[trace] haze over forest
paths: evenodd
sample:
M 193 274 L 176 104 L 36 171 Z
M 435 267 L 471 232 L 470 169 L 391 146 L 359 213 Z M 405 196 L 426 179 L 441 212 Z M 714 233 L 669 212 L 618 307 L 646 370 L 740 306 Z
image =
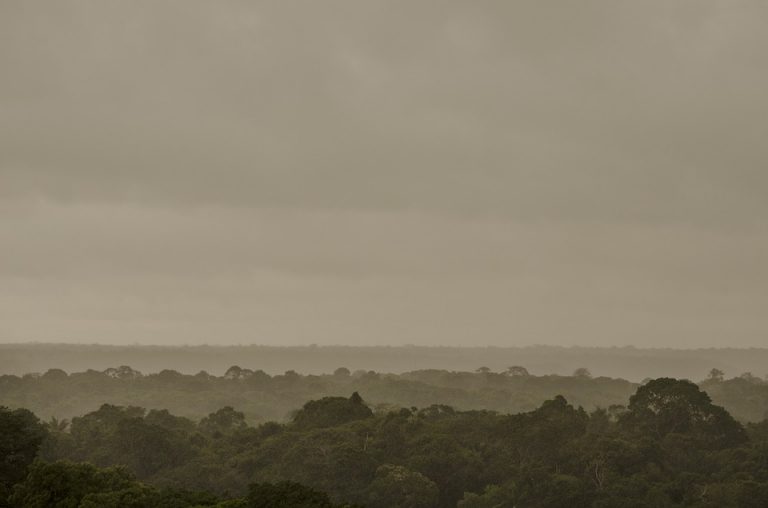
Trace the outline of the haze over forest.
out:
M 218 0 L 0 0 L 0 508 L 767 508 L 768 495 L 768 2 L 758 0 L 440 0 Z
M 180 344 L 516 346 L 764 347 L 768 330 L 768 191 L 766 5 L 762 2 L 696 2 L 258 2 L 1 2 L 0 16 L 0 341 L 126 344 Z

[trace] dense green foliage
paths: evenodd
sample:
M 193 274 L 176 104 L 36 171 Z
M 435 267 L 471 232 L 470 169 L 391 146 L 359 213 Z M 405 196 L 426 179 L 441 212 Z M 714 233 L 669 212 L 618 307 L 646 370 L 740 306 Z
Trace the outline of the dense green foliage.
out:
M 58 461 L 53 463 L 37 462 L 30 467 L 26 479 L 15 486 L 7 501 L 11 507 L 38 508 L 200 508 L 204 507 L 221 508 L 282 508 L 295 507 L 318 508 L 342 508 L 330 501 L 328 495 L 297 483 L 285 481 L 274 484 L 251 484 L 245 497 L 222 500 L 210 493 L 157 488 L 137 481 L 133 475 L 122 467 L 97 468 L 90 464 Z
M 335 502 L 374 507 L 597 507 L 768 507 L 768 421 L 742 426 L 694 383 L 662 377 L 640 386 L 626 405 L 588 411 L 572 405 L 562 396 L 555 396 L 532 411 L 516 414 L 501 414 L 489 411 L 459 411 L 445 405 L 372 411 L 356 392 L 350 397 L 329 397 L 306 402 L 287 423 L 248 424 L 243 413 L 227 406 L 195 422 L 165 411 L 107 405 L 68 422 L 53 419 L 44 429 L 30 412 L 3 410 L 0 415 L 7 443 L 26 443 L 24 454 L 4 447 L 2 460 L 19 455 L 18 475 L 4 479 L 10 506 L 137 506 L 201 506 L 238 507 L 306 506 L 331 507 Z M 40 462 L 31 462 L 38 447 Z
M 196 494 L 160 490 L 140 483 L 126 469 L 119 467 L 99 469 L 90 464 L 75 464 L 64 462 L 47 463 L 37 462 L 30 467 L 26 480 L 15 486 L 10 499 L 10 505 L 34 508 L 105 507 L 131 507 L 213 505 L 217 500 L 215 496 L 206 493 Z
M 36 416 L 26 409 L 17 409 L 13 411 L 0 407 L 0 501 L 8 496 L 10 488 L 16 483 L 24 478 L 26 474 L 26 469 L 33 461 L 41 444 L 46 436 L 45 429 Z

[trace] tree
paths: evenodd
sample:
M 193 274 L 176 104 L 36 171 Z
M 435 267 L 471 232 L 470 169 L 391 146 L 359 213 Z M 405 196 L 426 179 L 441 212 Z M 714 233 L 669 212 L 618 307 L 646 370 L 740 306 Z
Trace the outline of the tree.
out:
M 277 483 L 262 483 L 250 485 L 246 503 L 246 508 L 333 508 L 334 506 L 327 494 L 310 488 L 298 483 L 290 481 L 282 481 Z
M 761 384 L 763 383 L 762 379 L 761 379 L 750 372 L 746 372 L 739 375 L 739 379 L 746 381 L 753 384 Z
M 32 466 L 28 475 L 24 481 L 16 485 L 10 499 L 11 505 L 26 508 L 187 508 L 217 505 L 218 499 L 214 494 L 154 488 L 137 481 L 134 476 L 122 467 L 115 467 L 100 469 L 88 463 L 72 463 L 61 461 L 50 463 L 37 461 Z M 234 499 L 230 506 L 234 508 L 238 505 Z
M 321 399 L 307 402 L 295 415 L 293 421 L 296 426 L 301 428 L 322 427 L 329 427 L 357 420 L 369 418 L 373 416 L 371 409 L 366 406 L 358 393 L 354 392 L 350 398 L 338 397 L 325 397 Z
M 226 406 L 202 419 L 198 425 L 202 431 L 215 437 L 220 437 L 224 435 L 229 434 L 237 430 L 246 428 L 245 417 L 243 413 L 235 410 L 230 406 Z
M 98 492 L 92 492 L 84 495 L 77 508 L 149 508 L 157 506 L 170 506 L 169 499 L 163 499 L 164 503 L 161 504 L 161 496 L 157 490 L 146 485 L 136 483 L 119 490 L 110 490 Z
M 576 476 L 558 473 L 539 476 L 534 482 L 521 482 L 517 487 L 517 498 L 515 506 L 538 506 L 550 508 L 587 508 L 591 506 L 592 495 L 591 488 L 585 483 L 580 481 Z
M 159 410 L 155 409 L 151 409 L 144 419 L 146 423 L 159 426 L 168 430 L 176 431 L 184 433 L 190 433 L 194 432 L 197 426 L 195 422 L 187 418 L 173 415 L 166 409 Z
M 133 418 L 143 418 L 145 412 L 143 408 L 132 406 L 126 407 L 104 404 L 96 411 L 90 412 L 83 416 L 73 418 L 70 425 L 70 435 L 74 443 L 76 451 L 75 456 L 70 458 L 77 460 L 86 460 L 100 466 L 114 464 L 115 454 L 113 439 L 122 421 Z
M 55 417 L 51 417 L 49 421 L 44 424 L 48 432 L 38 451 L 37 458 L 45 460 L 57 460 L 64 457 L 71 457 L 75 448 L 75 443 L 73 438 L 70 433 L 66 432 L 70 425 L 69 419 L 59 419 Z
M 154 376 L 158 380 L 162 383 L 170 384 L 177 381 L 181 380 L 184 376 L 176 370 L 168 369 L 164 369 Z
M 241 367 L 234 365 L 229 367 L 225 373 L 224 376 L 225 379 L 232 379 L 236 380 L 242 378 L 243 370 Z
M 709 381 L 718 382 L 722 382 L 724 379 L 724 372 L 721 370 L 716 368 L 712 368 L 708 374 L 707 378 Z
M 129 467 L 131 471 L 143 479 L 153 475 L 162 469 L 180 465 L 192 455 L 189 442 L 180 435 L 166 428 L 149 423 L 141 418 L 130 418 L 120 422 L 111 440 L 110 447 L 114 452 L 112 463 L 124 464 Z
M 588 368 L 582 367 L 580 367 L 575 370 L 573 374 L 573 377 L 584 378 L 592 378 L 592 375 Z
M 90 464 L 76 464 L 65 462 L 56 462 L 52 463 L 36 462 L 30 468 L 29 474 L 23 482 L 16 485 L 10 499 L 12 506 L 18 506 L 26 508 L 61 508 L 78 507 L 83 499 L 89 494 L 120 491 L 137 485 L 134 477 L 123 468 L 110 468 L 101 470 Z
M 116 379 L 127 380 L 139 379 L 143 376 L 141 372 L 137 371 L 126 365 L 123 365 L 117 368 L 110 368 L 106 369 L 103 373 L 108 376 Z
M 585 434 L 589 417 L 582 408 L 575 408 L 563 397 L 559 395 L 553 399 L 545 401 L 540 407 L 531 412 L 512 416 L 509 440 L 519 449 L 524 461 L 529 464 L 545 464 L 556 469 L 567 460 L 567 455 L 570 451 L 567 445 Z
M 516 499 L 514 482 L 510 482 L 502 486 L 496 485 L 487 485 L 482 494 L 469 493 L 465 493 L 464 498 L 457 503 L 457 508 L 516 508 L 515 499 Z
M 334 377 L 343 378 L 345 378 L 350 377 L 351 373 L 349 369 L 344 367 L 339 367 L 333 372 Z
M 70 423 L 68 419 L 59 419 L 55 417 L 51 417 L 46 424 L 47 428 L 52 432 L 65 432 L 69 426 Z
M 64 370 L 60 369 L 54 369 L 50 369 L 43 374 L 41 378 L 46 381 L 50 381 L 59 382 L 66 380 L 68 378 L 68 374 Z
M 5 497 L 9 488 L 26 476 L 28 466 L 33 462 L 40 446 L 47 434 L 46 428 L 33 413 L 25 409 L 11 410 L 0 405 L 0 500 Z
M 473 450 L 465 448 L 459 440 L 461 437 L 439 432 L 434 427 L 434 431 L 421 432 L 417 439 L 411 441 L 409 453 L 410 457 L 403 463 L 409 469 L 420 473 L 428 478 L 436 484 L 439 490 L 438 506 L 454 506 L 466 491 L 473 491 L 483 487 L 479 477 L 483 467 L 481 456 Z M 447 417 L 428 422 L 434 426 L 447 425 L 453 418 Z
M 700 446 L 717 448 L 741 444 L 748 439 L 742 426 L 722 408 L 713 404 L 709 396 L 691 381 L 668 378 L 658 378 L 640 387 L 630 399 L 627 412 L 621 416 L 620 421 L 623 426 L 659 439 L 671 433 L 688 434 L 699 438 Z
M 531 376 L 529 372 L 525 367 L 519 366 L 511 366 L 506 369 L 505 373 L 510 376 L 517 377 L 526 377 Z
M 369 499 L 367 505 L 373 508 L 427 508 L 435 506 L 438 500 L 439 492 L 435 483 L 422 474 L 397 465 L 385 464 L 377 468 L 375 477 L 368 489 Z

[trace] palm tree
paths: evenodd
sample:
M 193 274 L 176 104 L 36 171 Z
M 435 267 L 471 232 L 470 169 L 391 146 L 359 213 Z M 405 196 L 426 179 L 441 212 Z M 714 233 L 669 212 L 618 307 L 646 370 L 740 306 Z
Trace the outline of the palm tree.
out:
M 70 422 L 66 419 L 59 419 L 55 417 L 51 417 L 47 424 L 46 424 L 51 431 L 58 432 L 65 432 L 69 426 Z

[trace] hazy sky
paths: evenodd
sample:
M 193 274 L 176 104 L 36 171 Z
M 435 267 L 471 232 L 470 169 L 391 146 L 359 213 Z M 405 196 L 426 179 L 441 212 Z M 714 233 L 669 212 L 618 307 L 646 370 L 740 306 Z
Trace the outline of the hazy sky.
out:
M 7 0 L 0 2 L 0 340 L 129 343 L 393 344 L 498 345 L 555 344 L 668 346 L 764 346 L 768 338 L 768 2 L 757 1 L 385 1 L 57 1 Z

